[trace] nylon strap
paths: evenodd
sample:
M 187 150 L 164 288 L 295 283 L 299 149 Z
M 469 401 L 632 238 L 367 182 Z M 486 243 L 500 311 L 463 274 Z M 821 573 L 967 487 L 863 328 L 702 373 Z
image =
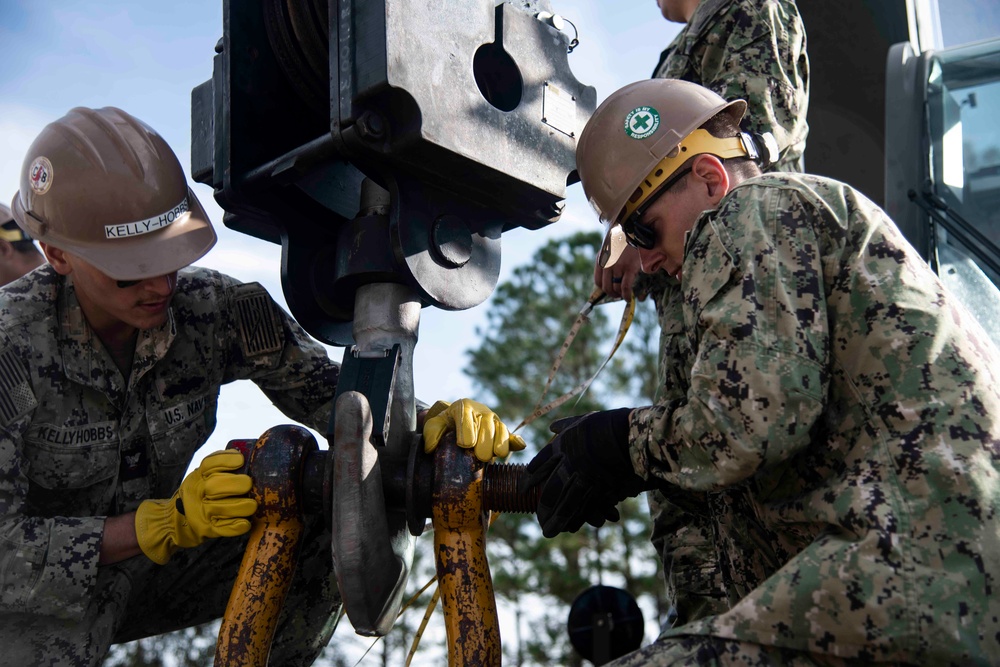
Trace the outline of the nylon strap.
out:
M 587 320 L 594 307 L 620 300 L 605 294 L 600 288 L 595 288 L 588 300 L 575 319 L 564 340 L 550 370 L 546 383 L 532 412 L 513 429 L 513 433 L 567 402 L 573 397 L 586 391 L 611 359 L 623 341 L 634 317 L 635 307 L 635 298 L 630 299 L 623 312 L 615 342 L 609 354 L 593 375 L 586 381 L 578 385 L 563 395 L 544 405 L 542 403 L 573 341 Z

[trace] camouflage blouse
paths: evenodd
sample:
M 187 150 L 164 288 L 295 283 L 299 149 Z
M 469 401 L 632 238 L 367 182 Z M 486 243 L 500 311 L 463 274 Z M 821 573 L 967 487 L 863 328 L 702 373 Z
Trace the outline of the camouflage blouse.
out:
M 211 270 L 191 268 L 181 272 L 167 322 L 159 328 L 139 332 L 130 379 L 126 380 L 86 322 L 71 282 L 47 266 L 0 290 L 0 582 L 0 613 L 27 612 L 76 620 L 83 614 L 96 579 L 104 518 L 133 511 L 143 499 L 169 497 L 180 483 L 193 456 L 214 430 L 220 385 L 249 378 L 290 418 L 324 432 L 340 368 L 256 283 L 244 284 Z
M 657 405 L 632 412 L 632 462 L 639 473 L 662 480 L 672 501 L 693 494 L 702 505 L 687 507 L 710 524 L 729 609 L 666 631 L 666 635 L 703 634 L 844 657 L 930 664 L 965 662 L 1000 665 L 1000 598 L 993 589 L 1000 574 L 1000 492 L 1000 354 L 973 317 L 953 298 L 879 207 L 845 184 L 812 175 L 769 174 L 738 184 L 716 210 L 704 213 L 695 224 L 683 261 L 681 315 L 672 372 L 684 391 L 668 393 Z
M 690 20 L 663 53 L 652 76 L 686 80 L 703 85 L 727 99 L 746 99 L 749 108 L 743 122 L 746 131 L 773 133 L 780 149 L 780 160 L 769 168 L 774 171 L 800 172 L 808 133 L 809 65 L 806 49 L 806 33 L 794 0 L 701 0 Z M 699 515 L 688 513 L 656 491 L 647 494 L 654 523 L 652 541 L 664 563 L 666 582 L 671 603 L 671 621 L 681 623 L 727 606 L 720 590 L 719 567 L 707 551 L 712 534 Z M 678 325 L 674 312 L 679 301 L 676 281 L 661 272 L 652 275 L 640 274 L 633 285 L 637 295 L 650 295 L 656 307 L 661 328 L 660 361 L 671 359 Z M 670 393 L 675 382 L 670 364 L 661 364 L 661 393 Z

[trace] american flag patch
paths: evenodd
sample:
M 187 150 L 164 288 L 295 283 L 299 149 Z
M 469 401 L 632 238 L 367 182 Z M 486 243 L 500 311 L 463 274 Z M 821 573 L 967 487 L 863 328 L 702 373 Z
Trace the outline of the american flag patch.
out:
M 254 290 L 237 296 L 235 302 L 237 313 L 237 320 L 244 353 L 247 357 L 251 357 L 280 351 L 282 347 L 281 331 L 270 299 L 258 285 Z
M 34 409 L 38 404 L 29 384 L 26 372 L 13 348 L 7 347 L 0 354 L 0 421 L 5 426 L 17 418 Z

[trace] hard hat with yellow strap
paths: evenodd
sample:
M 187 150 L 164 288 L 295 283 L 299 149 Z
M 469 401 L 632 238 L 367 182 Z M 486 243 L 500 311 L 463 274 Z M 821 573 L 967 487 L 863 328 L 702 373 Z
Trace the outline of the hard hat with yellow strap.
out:
M 629 84 L 609 96 L 597 109 L 582 132 L 577 149 L 577 167 L 585 194 L 603 223 L 609 227 L 602 259 L 605 268 L 615 263 L 629 241 L 621 223 L 644 212 L 644 204 L 653 202 L 652 196 L 672 184 L 679 167 L 698 154 L 712 154 L 722 159 L 745 157 L 757 160 L 776 157 L 772 143 L 743 133 L 736 137 L 718 138 L 700 127 L 716 114 L 727 113 L 737 127 L 746 110 L 746 103 L 742 100 L 727 101 L 711 90 L 690 82 L 668 79 L 650 79 Z

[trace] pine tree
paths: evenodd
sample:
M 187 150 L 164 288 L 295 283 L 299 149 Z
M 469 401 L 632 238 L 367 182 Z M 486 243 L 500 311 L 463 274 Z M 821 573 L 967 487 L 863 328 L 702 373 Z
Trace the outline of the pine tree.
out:
M 649 520 L 644 498 L 622 502 L 622 521 L 597 529 L 587 526 L 575 534 L 564 534 L 544 540 L 532 515 L 504 515 L 492 525 L 487 545 L 498 603 L 517 619 L 515 637 L 503 637 L 504 665 L 582 665 L 582 660 L 569 643 L 566 626 L 570 605 L 583 590 L 597 583 L 622 587 L 644 602 L 659 618 L 665 611 L 658 559 L 648 541 Z M 498 286 L 491 303 L 486 328 L 477 332 L 480 345 L 470 352 L 468 372 L 480 394 L 508 424 L 516 424 L 535 407 L 568 329 L 593 289 L 592 276 L 595 256 L 602 240 L 598 233 L 578 233 L 543 245 L 528 264 L 516 268 L 510 280 Z M 637 310 L 630 332 L 608 369 L 578 402 L 570 401 L 524 429 L 528 448 L 509 462 L 525 462 L 552 437 L 546 428 L 554 419 L 622 405 L 651 404 L 657 384 L 657 325 L 651 304 L 642 303 Z M 621 305 L 597 307 L 574 340 L 543 402 L 549 401 L 592 377 L 610 351 L 617 328 L 608 312 L 620 312 Z

